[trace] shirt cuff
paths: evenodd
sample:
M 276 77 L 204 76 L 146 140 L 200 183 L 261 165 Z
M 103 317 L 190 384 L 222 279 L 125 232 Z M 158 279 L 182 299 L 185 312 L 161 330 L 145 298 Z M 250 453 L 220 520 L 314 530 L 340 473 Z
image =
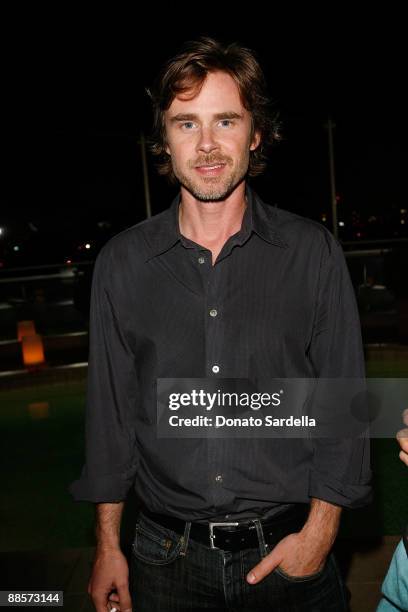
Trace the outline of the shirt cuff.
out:
M 121 474 L 112 474 L 100 476 L 92 476 L 87 473 L 86 469 L 84 469 L 79 479 L 71 483 L 68 489 L 75 501 L 87 501 L 95 503 L 111 503 L 123 501 L 125 500 L 134 481 L 135 474 L 134 471 Z
M 358 508 L 367 505 L 372 502 L 373 498 L 372 486 L 370 484 L 371 480 L 371 476 L 364 482 L 357 484 L 344 483 L 338 480 L 316 470 L 312 470 L 310 474 L 309 489 L 309 497 L 323 500 L 336 505 L 348 508 Z

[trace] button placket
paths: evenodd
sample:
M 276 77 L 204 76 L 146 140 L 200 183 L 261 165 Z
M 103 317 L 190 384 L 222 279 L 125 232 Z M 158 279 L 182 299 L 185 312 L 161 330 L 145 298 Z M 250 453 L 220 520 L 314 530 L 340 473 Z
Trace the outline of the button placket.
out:
M 219 348 L 217 345 L 217 338 L 218 326 L 216 326 L 215 319 L 217 318 L 218 312 L 212 305 L 217 302 L 217 281 L 218 271 L 217 266 L 212 266 L 208 276 L 208 282 L 206 288 L 206 299 L 205 303 L 206 313 L 206 320 L 205 327 L 207 351 L 208 367 L 212 375 L 220 373 L 221 369 L 219 361 Z
M 223 319 L 221 315 L 222 311 L 222 292 L 224 286 L 222 280 L 224 266 L 218 262 L 210 268 L 206 288 L 205 302 L 204 307 L 206 343 L 206 375 L 214 378 L 226 376 L 223 369 Z M 209 474 L 212 474 L 210 489 L 214 508 L 222 507 L 228 495 L 225 485 L 224 464 L 222 442 L 219 438 L 210 436 L 207 441 Z

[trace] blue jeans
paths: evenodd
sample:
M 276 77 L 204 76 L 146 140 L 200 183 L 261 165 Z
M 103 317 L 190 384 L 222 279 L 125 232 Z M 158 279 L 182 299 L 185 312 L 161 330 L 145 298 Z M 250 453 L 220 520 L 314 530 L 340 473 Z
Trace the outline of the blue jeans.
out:
M 268 553 L 260 522 L 255 520 L 259 544 L 258 548 L 232 552 L 215 549 L 189 538 L 190 522 L 186 523 L 183 536 L 154 522 L 140 513 L 137 522 L 131 557 L 129 582 L 134 612 L 173 612 L 210 610 L 214 611 L 271 612 L 349 612 L 349 596 L 333 555 L 329 555 L 324 566 L 319 572 L 307 577 L 290 577 L 278 567 L 256 585 L 250 585 L 246 580 L 247 573 Z

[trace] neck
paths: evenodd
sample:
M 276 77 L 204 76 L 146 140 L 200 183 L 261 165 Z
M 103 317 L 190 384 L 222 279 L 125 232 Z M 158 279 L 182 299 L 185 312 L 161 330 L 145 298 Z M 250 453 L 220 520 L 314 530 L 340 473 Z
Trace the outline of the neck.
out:
M 179 221 L 180 233 L 187 238 L 209 248 L 225 243 L 228 238 L 240 230 L 246 206 L 245 189 L 244 180 L 224 201 L 199 201 L 182 186 L 181 191 L 181 199 L 179 209 Z

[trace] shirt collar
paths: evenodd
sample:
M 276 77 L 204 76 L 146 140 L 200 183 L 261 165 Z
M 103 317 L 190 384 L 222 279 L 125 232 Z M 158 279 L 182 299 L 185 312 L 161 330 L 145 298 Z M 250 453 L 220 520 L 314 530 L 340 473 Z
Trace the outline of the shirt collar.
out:
M 289 246 L 277 228 L 277 214 L 275 208 L 264 203 L 252 188 L 246 183 L 246 199 L 247 203 L 240 231 L 235 235 L 236 243 L 242 245 L 250 236 L 253 231 L 270 244 L 284 248 Z M 179 240 L 187 246 L 189 241 L 181 235 L 179 227 L 178 216 L 181 196 L 179 192 L 167 210 L 155 216 L 144 223 L 145 236 L 149 245 L 149 253 L 146 261 L 157 255 L 161 254 L 173 247 Z
M 264 203 L 254 190 L 247 184 L 246 187 L 246 193 L 248 205 L 251 213 L 252 226 L 252 230 L 269 243 L 286 249 L 289 245 L 278 228 L 278 221 L 276 208 Z

